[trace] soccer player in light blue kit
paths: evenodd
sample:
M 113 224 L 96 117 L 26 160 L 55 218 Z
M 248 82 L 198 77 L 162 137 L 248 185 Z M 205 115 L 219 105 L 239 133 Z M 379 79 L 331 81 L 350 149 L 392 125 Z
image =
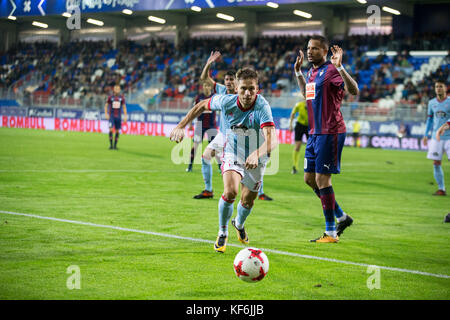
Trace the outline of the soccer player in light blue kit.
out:
M 440 137 L 440 141 L 436 140 L 436 135 L 439 128 L 445 124 L 448 120 L 450 115 L 450 99 L 447 95 L 447 86 L 444 80 L 439 80 L 435 82 L 435 88 L 436 98 L 430 100 L 428 104 L 427 120 L 425 132 L 424 143 L 428 145 L 428 151 L 427 158 L 434 161 L 434 177 L 438 185 L 438 190 L 432 195 L 445 196 L 446 192 L 444 178 L 444 174 L 442 169 L 441 162 L 444 152 L 447 154 L 447 157 L 450 161 L 450 131 L 445 131 Z M 431 138 L 429 142 L 427 141 Z
M 215 251 L 223 253 L 225 251 L 228 238 L 228 225 L 233 213 L 235 199 L 239 191 L 239 184 L 242 183 L 241 198 L 237 208 L 237 217 L 231 221 L 237 232 L 240 243 L 249 244 L 249 239 L 244 227 L 245 222 L 251 211 L 258 192 L 271 151 L 276 147 L 278 143 L 270 106 L 262 96 L 257 94 L 258 90 L 258 74 L 249 67 L 238 71 L 236 75 L 238 83 L 238 94 L 215 95 L 208 100 L 202 101 L 191 109 L 185 117 L 170 134 L 170 139 L 179 142 L 183 139 L 186 125 L 201 113 L 207 110 L 221 111 L 225 120 L 226 129 L 225 144 L 222 166 L 222 172 L 224 187 L 224 191 L 219 202 L 219 233 L 214 246 Z
M 222 155 L 225 141 L 224 136 L 225 130 L 224 119 L 221 112 L 220 114 L 220 120 L 219 131 L 215 138 L 208 144 L 202 156 L 202 173 L 205 184 L 205 188 L 201 193 L 194 196 L 194 199 L 202 199 L 213 198 L 212 178 L 213 172 L 211 162 L 214 155 L 220 164 L 219 157 Z M 212 51 L 201 73 L 200 80 L 205 83 L 210 83 L 213 87 L 213 92 L 219 94 L 236 94 L 235 71 L 229 70 L 225 73 L 224 80 L 224 84 L 216 83 L 209 75 L 211 66 L 222 54 L 218 51 Z M 273 199 L 264 193 L 263 186 L 263 182 L 261 182 L 261 186 L 258 192 L 258 198 L 261 200 L 266 200 L 271 201 Z

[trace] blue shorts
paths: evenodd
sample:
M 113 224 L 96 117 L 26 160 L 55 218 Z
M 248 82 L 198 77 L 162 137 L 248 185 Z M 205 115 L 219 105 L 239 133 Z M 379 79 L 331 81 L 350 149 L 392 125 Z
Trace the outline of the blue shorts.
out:
M 109 127 L 110 129 L 114 127 L 116 131 L 121 129 L 121 117 L 114 117 L 112 116 L 109 121 Z
M 310 135 L 307 141 L 305 152 L 304 172 L 312 172 L 324 174 L 340 174 L 340 167 L 342 151 L 347 133 L 341 133 L 339 134 L 318 134 Z

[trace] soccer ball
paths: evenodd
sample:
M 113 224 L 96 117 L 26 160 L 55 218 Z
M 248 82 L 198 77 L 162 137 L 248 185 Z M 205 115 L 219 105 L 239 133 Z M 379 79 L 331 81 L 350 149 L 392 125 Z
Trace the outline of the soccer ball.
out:
M 245 248 L 240 251 L 236 256 L 234 262 L 234 271 L 238 278 L 244 281 L 249 282 L 256 282 L 260 281 L 267 275 L 269 268 L 269 261 L 265 253 L 263 253 L 260 249 L 254 248 Z

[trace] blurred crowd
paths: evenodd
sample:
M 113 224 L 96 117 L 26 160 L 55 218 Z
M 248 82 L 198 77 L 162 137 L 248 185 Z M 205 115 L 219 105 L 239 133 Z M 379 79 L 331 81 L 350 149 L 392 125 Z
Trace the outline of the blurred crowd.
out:
M 299 49 L 305 50 L 308 37 L 258 37 L 244 47 L 242 38 L 210 39 L 189 39 L 177 47 L 166 39 L 153 39 L 144 44 L 127 41 L 121 42 L 115 49 L 110 41 L 82 42 L 72 42 L 61 45 L 46 43 L 21 44 L 6 53 L 0 55 L 0 88 L 18 88 L 27 82 L 27 75 L 34 74 L 39 76 L 35 91 L 48 93 L 53 97 L 88 97 L 108 94 L 113 84 L 120 83 L 125 91 L 132 92 L 136 90 L 137 84 L 149 74 L 158 71 L 163 72 L 165 80 L 162 97 L 194 97 L 199 89 L 198 79 L 211 51 L 219 50 L 223 57 L 212 66 L 212 77 L 220 81 L 227 70 L 236 70 L 245 66 L 252 66 L 259 72 L 261 92 L 267 95 L 275 95 L 290 94 L 297 90 L 293 74 L 293 66 Z M 357 79 L 360 86 L 360 95 L 356 97 L 347 96 L 350 101 L 373 102 L 383 98 L 392 97 L 398 84 L 402 84 L 428 59 L 417 59 L 409 55 L 409 50 L 440 50 L 449 48 L 450 38 L 448 34 L 422 34 L 411 37 L 395 38 L 391 35 L 367 36 L 351 36 L 344 39 L 332 39 L 329 43 L 341 45 L 345 51 L 344 62 L 349 72 Z M 425 103 L 433 94 L 433 80 L 437 78 L 449 79 L 448 59 L 447 55 L 447 64 L 431 75 L 415 85 L 411 81 L 405 84 L 402 94 L 402 103 Z M 399 53 L 393 56 L 383 53 L 370 57 L 364 55 L 368 51 L 377 51 L 384 52 L 393 50 Z M 310 67 L 306 61 L 302 67 L 305 72 Z

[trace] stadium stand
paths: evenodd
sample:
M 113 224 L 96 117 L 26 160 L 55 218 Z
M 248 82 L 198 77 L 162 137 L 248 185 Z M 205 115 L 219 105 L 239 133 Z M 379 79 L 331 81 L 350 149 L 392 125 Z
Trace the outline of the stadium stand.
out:
M 222 60 L 216 63 L 212 72 L 213 77 L 220 80 L 227 69 L 235 70 L 248 65 L 255 67 L 261 75 L 260 85 L 262 93 L 273 98 L 295 96 L 297 88 L 292 76 L 292 69 L 299 49 L 307 42 L 308 36 L 295 37 L 284 36 L 280 37 L 259 37 L 244 47 L 242 37 L 189 39 L 178 46 L 164 39 L 153 39 L 145 44 L 124 40 L 114 50 L 111 41 L 75 41 L 59 46 L 49 43 L 20 44 L 0 57 L 0 88 L 22 93 L 23 104 L 54 105 L 77 105 L 87 108 L 102 107 L 105 98 L 114 83 L 121 83 L 125 92 L 132 98 L 145 88 L 143 83 L 153 77 L 162 86 L 157 98 L 144 102 L 144 108 L 152 108 L 159 101 L 159 109 L 176 110 L 189 108 L 193 98 L 198 92 L 198 80 L 203 66 L 212 50 L 222 51 Z M 343 60 L 353 75 L 357 78 L 360 86 L 360 95 L 355 98 L 348 95 L 345 102 L 378 103 L 381 108 L 392 108 L 395 104 L 424 106 L 433 94 L 432 86 L 433 78 L 449 78 L 449 58 L 435 58 L 411 56 L 410 50 L 437 50 L 449 47 L 450 37 L 446 34 L 437 33 L 395 38 L 391 35 L 349 36 L 344 39 L 331 39 L 330 43 L 337 43 L 347 50 Z M 138 111 L 143 108 L 136 103 Z M 305 62 L 303 71 L 309 66 Z

